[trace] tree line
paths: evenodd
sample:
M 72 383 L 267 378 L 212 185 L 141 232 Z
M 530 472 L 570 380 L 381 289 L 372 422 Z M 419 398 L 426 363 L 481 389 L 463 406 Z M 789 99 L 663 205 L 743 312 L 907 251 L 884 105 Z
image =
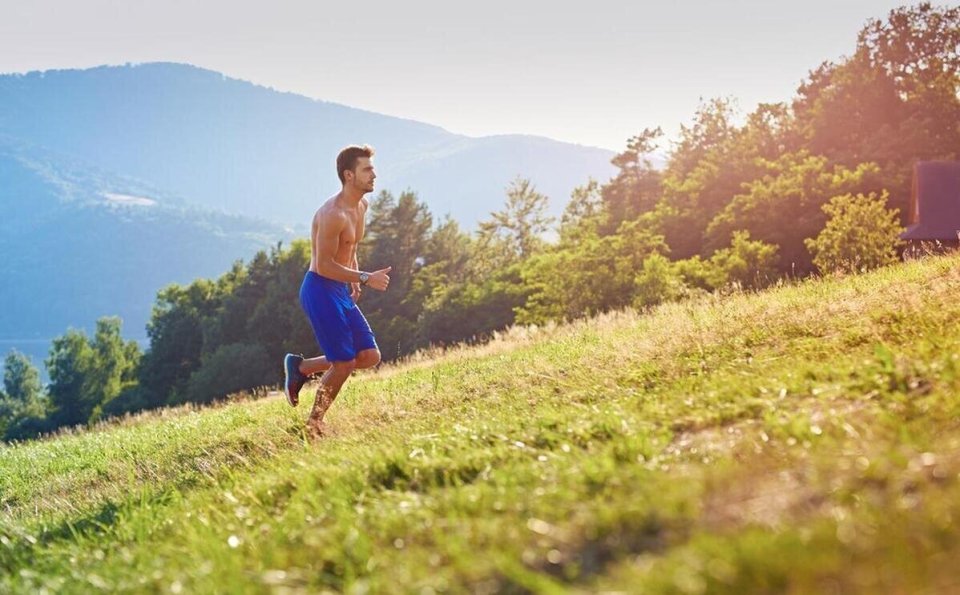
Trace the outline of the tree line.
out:
M 448 218 L 437 221 L 413 191 L 378 194 L 371 203 L 367 234 L 358 259 L 366 270 L 393 266 L 389 293 L 366 292 L 361 302 L 387 362 L 429 346 L 481 341 L 508 325 L 568 320 L 624 307 L 646 308 L 661 302 L 732 287 L 758 289 L 782 279 L 869 269 L 895 261 L 910 190 L 912 165 L 918 160 L 958 159 L 960 143 L 960 9 L 920 5 L 892 10 L 885 20 L 871 20 L 859 33 L 855 52 L 841 61 L 824 63 L 810 73 L 789 103 L 762 104 L 742 115 L 730 99 L 704 101 L 671 148 L 664 169 L 653 168 L 648 156 L 659 150 L 660 129 L 648 129 L 633 137 L 612 161 L 619 173 L 604 183 L 593 181 L 575 190 L 558 222 L 545 215 L 548 199 L 528 180 L 519 177 L 508 186 L 503 206 L 469 234 Z M 93 338 L 73 329 L 55 340 L 45 363 L 51 382 L 44 388 L 28 358 L 15 352 L 7 356 L 0 406 L 0 433 L 10 440 L 126 413 L 182 403 L 206 403 L 238 391 L 280 382 L 282 355 L 289 351 L 313 354 L 318 350 L 298 300 L 299 286 L 310 259 L 309 241 L 297 241 L 259 253 L 248 263 L 238 262 L 220 278 L 170 286 L 159 291 L 147 329 L 151 347 L 142 353 L 134 342 L 123 342 L 118 318 L 99 319 Z

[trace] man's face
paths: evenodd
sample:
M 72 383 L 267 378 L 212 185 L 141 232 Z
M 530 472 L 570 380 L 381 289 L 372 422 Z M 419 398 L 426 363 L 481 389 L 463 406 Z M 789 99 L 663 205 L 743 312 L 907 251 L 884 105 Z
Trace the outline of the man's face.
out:
M 376 177 L 372 158 L 362 157 L 358 160 L 350 178 L 347 181 L 353 185 L 353 187 L 365 193 L 374 191 L 374 181 Z

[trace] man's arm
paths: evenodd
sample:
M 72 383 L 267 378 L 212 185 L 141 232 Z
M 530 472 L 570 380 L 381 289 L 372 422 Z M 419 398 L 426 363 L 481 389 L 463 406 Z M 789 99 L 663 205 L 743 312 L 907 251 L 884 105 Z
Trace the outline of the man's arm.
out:
M 358 262 L 358 249 L 365 232 L 365 216 L 368 206 L 368 201 L 364 196 L 360 202 L 360 213 L 356 231 L 356 241 L 353 248 L 352 265 L 355 270 L 360 270 Z M 351 296 L 355 302 L 358 301 L 361 295 L 361 287 L 359 283 L 353 283 L 351 289 Z
M 351 297 L 355 303 L 358 301 L 362 293 L 361 286 L 359 282 L 350 283 L 351 287 Z M 361 270 L 359 268 L 357 257 L 357 250 L 355 246 L 353 253 L 352 263 L 352 267 L 357 270 Z

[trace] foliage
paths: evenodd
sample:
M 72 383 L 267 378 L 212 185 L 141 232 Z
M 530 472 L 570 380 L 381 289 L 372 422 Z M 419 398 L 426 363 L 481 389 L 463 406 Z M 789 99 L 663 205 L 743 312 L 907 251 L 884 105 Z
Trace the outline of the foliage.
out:
M 623 222 L 632 221 L 654 208 L 662 192 L 662 173 L 654 168 L 650 157 L 658 148 L 657 140 L 662 136 L 662 131 L 659 127 L 654 129 L 647 128 L 627 141 L 627 148 L 612 159 L 612 164 L 619 169 L 618 175 L 600 190 L 604 215 L 599 231 L 604 235 L 614 234 Z M 575 191 L 572 204 L 576 204 L 577 196 Z M 586 191 L 590 192 L 589 184 Z
M 644 259 L 641 269 L 634 279 L 634 290 L 633 305 L 639 308 L 655 305 L 664 301 L 675 300 L 684 294 L 684 286 L 682 280 L 676 273 L 668 258 L 658 253 L 654 253 Z
M 46 415 L 46 398 L 39 376 L 39 372 L 27 356 L 15 350 L 10 351 L 4 361 L 3 390 L 0 390 L 0 437 L 8 439 L 28 437 L 36 434 L 30 429 L 26 420 L 43 419 Z
M 199 369 L 192 373 L 183 393 L 176 396 L 184 402 L 208 403 L 233 393 L 270 383 L 275 379 L 276 360 L 271 360 L 265 348 L 257 344 L 229 344 L 220 347 L 210 355 L 205 357 Z
M 550 229 L 553 218 L 546 215 L 548 200 L 546 196 L 537 192 L 530 180 L 517 177 L 509 186 L 506 193 L 507 199 L 503 210 L 491 213 L 489 220 L 482 221 L 479 226 L 481 243 L 505 248 L 505 255 L 503 260 L 497 263 L 500 267 L 529 257 L 542 247 L 542 235 Z
M 46 365 L 51 381 L 48 388 L 52 421 L 58 426 L 69 426 L 96 421 L 101 415 L 102 407 L 120 394 L 122 390 L 136 384 L 136 371 L 140 358 L 140 350 L 135 341 L 124 342 L 121 336 L 121 320 L 115 317 L 105 317 L 97 320 L 94 338 L 89 340 L 83 332 L 71 329 L 65 335 L 54 339 Z
M 159 291 L 147 329 L 151 347 L 144 355 L 139 372 L 139 377 L 144 390 L 143 401 L 150 407 L 160 406 L 166 402 L 169 395 L 181 393 L 185 388 L 190 375 L 199 365 L 203 350 L 203 321 L 214 313 L 223 299 L 245 275 L 244 268 L 237 262 L 230 271 L 215 282 L 202 279 L 195 281 L 188 286 L 171 285 Z
M 511 267 L 490 278 L 466 282 L 435 291 L 425 305 L 423 313 L 418 323 L 418 330 L 423 345 L 448 345 L 460 342 L 476 342 L 489 338 L 493 332 L 504 329 L 515 322 L 515 311 L 526 302 L 527 290 L 521 281 L 519 267 Z
M 423 300 L 416 282 L 420 268 L 428 264 L 435 264 L 443 258 L 431 253 L 431 232 L 433 221 L 427 206 L 419 200 L 413 191 L 403 192 L 396 200 L 389 192 L 383 191 L 371 205 L 364 249 L 359 257 L 363 270 L 376 270 L 392 266 L 390 287 L 388 293 L 365 289 L 360 305 L 376 334 L 384 359 L 393 359 L 413 352 L 418 347 L 416 322 L 423 308 Z M 456 230 L 448 227 L 445 232 L 449 241 L 455 241 Z
M 743 287 L 757 289 L 772 283 L 777 277 L 778 246 L 750 239 L 750 233 L 746 231 L 735 231 L 733 236 L 730 247 L 719 250 L 711 256 L 710 263 L 715 268 L 714 286 L 718 288 L 722 284 L 733 283 Z
M 601 236 L 594 231 L 583 230 L 575 238 L 568 235 L 557 247 L 539 254 L 529 260 L 521 270 L 523 281 L 529 292 L 529 297 L 517 311 L 519 322 L 541 324 L 550 320 L 570 319 L 625 307 L 631 303 L 635 276 L 647 256 L 668 251 L 662 237 L 653 233 L 638 221 L 623 222 L 617 234 Z
M 39 402 L 43 397 L 43 388 L 40 382 L 39 372 L 27 356 L 13 349 L 6 357 L 4 361 L 3 390 L 0 394 L 13 401 L 25 406 L 30 406 Z
M 897 248 L 900 243 L 899 235 L 903 228 L 899 224 L 897 211 L 884 208 L 888 197 L 886 193 L 879 197 L 874 195 L 848 194 L 834 197 L 822 209 L 830 217 L 823 229 L 815 239 L 806 239 L 806 245 L 814 255 L 813 262 L 822 273 L 841 273 L 858 272 L 891 264 L 897 261 Z

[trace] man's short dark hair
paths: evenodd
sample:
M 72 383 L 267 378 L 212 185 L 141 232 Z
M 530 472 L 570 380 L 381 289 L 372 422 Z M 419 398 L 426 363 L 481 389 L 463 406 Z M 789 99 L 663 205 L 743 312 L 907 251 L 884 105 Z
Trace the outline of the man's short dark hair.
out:
M 341 183 L 345 182 L 344 172 L 354 170 L 359 159 L 364 157 L 369 158 L 373 157 L 375 151 L 370 145 L 351 145 L 341 150 L 337 158 L 337 172 Z

